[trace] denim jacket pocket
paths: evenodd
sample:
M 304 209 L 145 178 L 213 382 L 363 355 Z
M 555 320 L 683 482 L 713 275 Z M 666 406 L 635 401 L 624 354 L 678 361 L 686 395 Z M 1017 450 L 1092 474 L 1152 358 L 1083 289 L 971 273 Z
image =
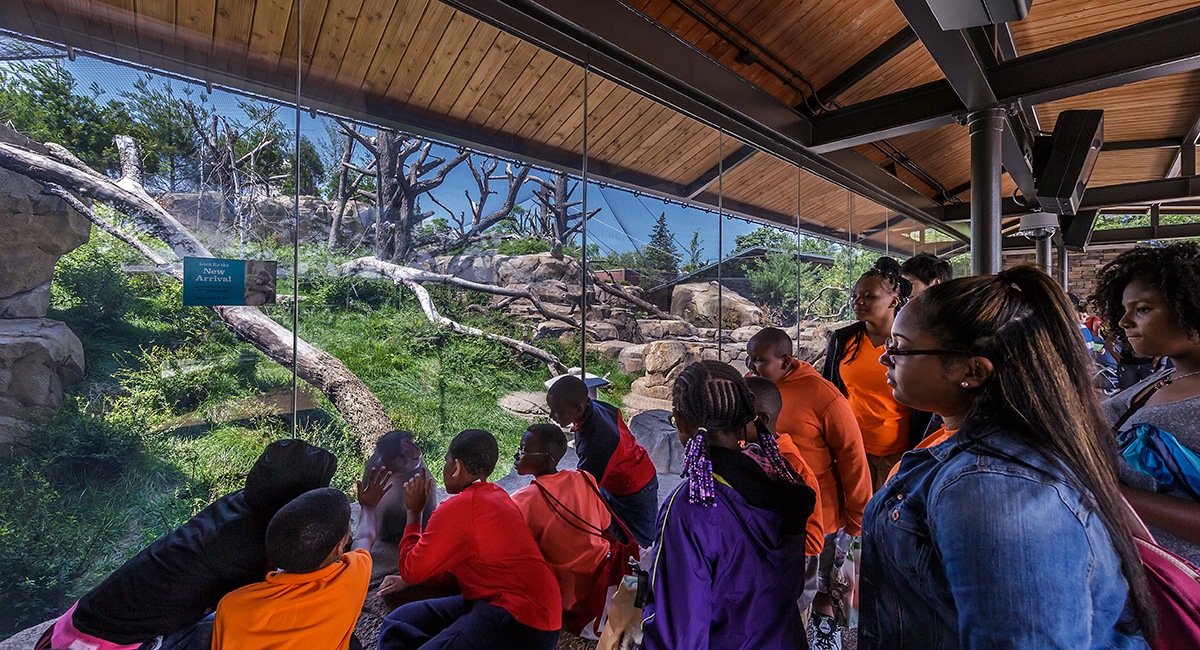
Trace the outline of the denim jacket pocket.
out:
M 884 525 L 893 528 L 893 533 L 888 535 L 890 551 L 896 566 L 904 575 L 914 579 L 914 587 L 919 589 L 927 586 L 930 559 L 932 552 L 932 540 L 923 503 L 900 492 L 886 501 L 887 508 Z

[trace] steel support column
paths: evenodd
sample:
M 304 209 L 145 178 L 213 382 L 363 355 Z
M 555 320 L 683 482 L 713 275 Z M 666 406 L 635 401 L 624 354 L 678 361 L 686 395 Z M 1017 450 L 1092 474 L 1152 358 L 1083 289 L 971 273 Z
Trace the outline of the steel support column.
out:
M 1069 291 L 1069 254 L 1060 235 L 1057 240 L 1057 263 L 1061 285 L 1064 291 Z
M 971 146 L 971 229 L 972 273 L 976 275 L 989 275 L 1001 271 L 1001 188 L 1003 131 L 1005 122 L 1005 111 L 1000 108 L 990 108 L 971 113 L 968 117 Z
M 1051 238 L 1048 237 L 1035 241 L 1035 263 L 1037 267 L 1049 276 L 1053 277 L 1054 274 L 1052 260 L 1052 245 Z

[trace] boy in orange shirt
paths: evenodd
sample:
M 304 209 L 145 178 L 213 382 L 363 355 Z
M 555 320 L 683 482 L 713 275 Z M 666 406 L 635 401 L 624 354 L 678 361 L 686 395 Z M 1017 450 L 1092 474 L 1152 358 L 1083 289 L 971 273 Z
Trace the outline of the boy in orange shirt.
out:
M 236 648 L 240 650 L 280 650 L 316 648 L 348 649 L 367 592 L 372 563 L 369 550 L 376 537 L 375 505 L 391 487 L 391 473 L 381 467 L 377 474 L 373 469 L 365 486 L 358 482 L 358 498 L 361 508 L 360 523 L 350 552 L 342 553 L 350 537 L 350 505 L 343 492 L 329 487 L 305 492 L 279 510 L 268 525 L 265 539 L 268 556 L 276 570 L 268 574 L 263 582 L 248 585 L 226 595 L 217 605 L 211 649 Z
M 801 459 L 817 477 L 825 538 L 819 561 L 816 596 L 813 603 L 816 625 L 832 626 L 832 600 L 829 594 L 829 575 L 833 565 L 834 537 L 840 529 L 853 536 L 861 535 L 862 513 L 872 495 L 871 482 L 861 432 L 847 400 L 835 386 L 825 379 L 808 364 L 792 357 L 793 344 L 789 336 L 780 328 L 766 328 L 754 335 L 747 344 L 748 365 L 754 374 L 776 384 L 782 398 L 782 407 L 777 423 L 779 449 L 799 472 Z
M 600 535 L 612 524 L 612 515 L 599 493 L 595 479 L 587 472 L 574 469 L 557 470 L 557 466 L 567 451 L 567 439 L 560 427 L 549 424 L 535 424 L 526 429 L 515 457 L 517 474 L 535 476 L 530 485 L 513 493 L 512 498 L 524 517 L 542 553 L 558 581 L 562 598 L 565 625 L 578 635 L 598 613 L 589 609 L 597 569 L 609 551 L 609 543 Z

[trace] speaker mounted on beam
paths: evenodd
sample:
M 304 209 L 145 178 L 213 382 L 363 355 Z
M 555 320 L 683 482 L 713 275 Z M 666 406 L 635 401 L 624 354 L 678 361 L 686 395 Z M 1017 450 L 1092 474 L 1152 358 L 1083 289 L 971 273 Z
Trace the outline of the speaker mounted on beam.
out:
M 1059 113 L 1052 136 L 1040 136 L 1035 139 L 1033 169 L 1036 186 L 1036 198 L 1043 211 L 1061 215 L 1075 215 L 1078 210 L 1103 142 L 1103 110 L 1072 110 Z

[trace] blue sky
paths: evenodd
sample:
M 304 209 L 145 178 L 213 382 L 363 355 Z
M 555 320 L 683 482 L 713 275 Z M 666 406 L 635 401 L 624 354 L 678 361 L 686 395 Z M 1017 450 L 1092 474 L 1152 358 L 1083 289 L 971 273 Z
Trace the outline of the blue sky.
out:
M 750 232 L 760 227 L 741 219 L 727 216 L 722 220 L 713 212 L 665 201 L 655 196 L 638 194 L 619 188 L 589 183 L 588 209 L 602 209 L 589 223 L 589 243 L 598 245 L 602 254 L 610 251 L 623 252 L 645 245 L 658 215 L 666 212 L 668 226 L 675 237 L 679 254 L 683 253 L 695 232 L 699 232 L 704 258 L 713 261 L 718 255 L 718 236 L 723 237 L 722 251 L 727 254 L 732 248 L 736 236 Z M 118 99 L 121 91 L 131 89 L 134 81 L 145 73 L 137 70 L 81 55 L 74 61 L 58 60 L 79 82 L 81 91 L 87 91 L 94 82 L 103 94 L 101 99 Z M 154 80 L 180 95 L 189 90 L 194 100 L 203 99 L 211 109 L 232 119 L 244 119 L 245 115 L 238 103 L 247 99 L 215 88 L 210 95 L 202 84 L 193 84 L 157 75 Z M 456 213 L 468 211 L 466 191 L 474 198 L 479 190 L 465 162 L 450 173 L 442 186 L 433 192 L 438 200 Z M 341 145 L 331 143 L 325 126 L 333 121 L 319 115 L 314 119 L 306 109 L 298 114 L 301 132 L 317 146 L 328 168 L 336 165 Z M 296 128 L 297 113 L 290 109 L 280 108 L 279 118 L 289 130 Z M 533 183 L 527 183 L 518 196 L 518 203 L 528 208 L 532 204 Z M 435 145 L 434 153 L 448 158 L 453 155 L 453 149 Z M 424 201 L 423 208 L 436 210 L 439 217 L 447 216 L 443 209 Z M 492 188 L 502 193 L 506 191 L 503 181 L 494 181 Z M 497 206 L 503 197 L 493 194 L 489 207 Z M 577 188 L 572 200 L 578 200 L 581 193 Z M 723 233 L 718 232 L 718 222 L 722 223 Z

